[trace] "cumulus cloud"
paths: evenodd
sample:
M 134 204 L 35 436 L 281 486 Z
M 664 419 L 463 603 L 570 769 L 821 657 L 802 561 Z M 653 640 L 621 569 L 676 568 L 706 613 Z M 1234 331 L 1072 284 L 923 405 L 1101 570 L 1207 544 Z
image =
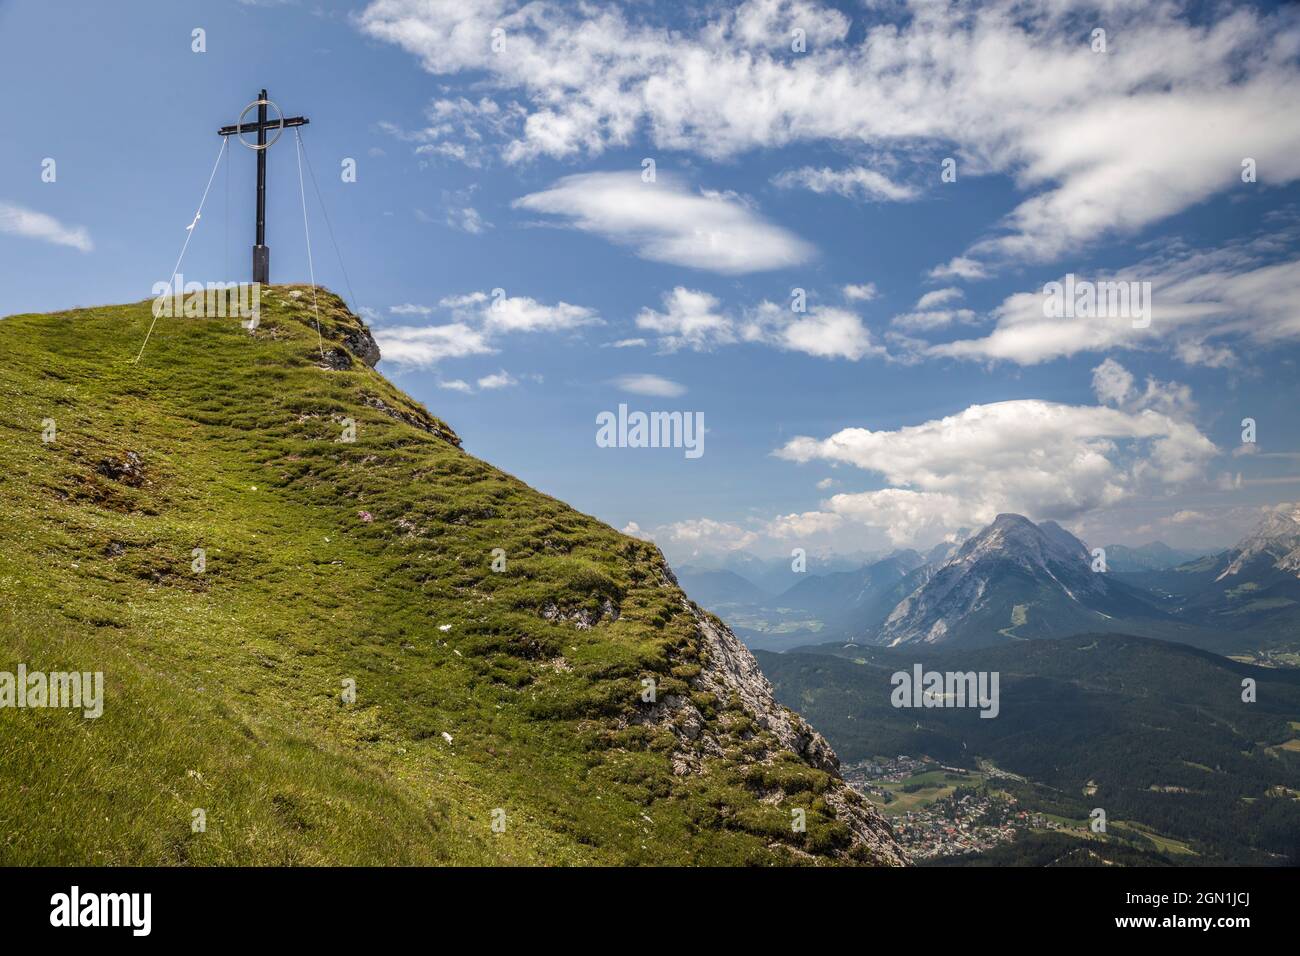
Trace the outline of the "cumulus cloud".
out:
M 933 267 L 928 274 L 929 278 L 937 280 L 950 280 L 954 279 L 975 280 L 986 278 L 990 275 L 981 263 L 973 259 L 963 256 L 956 256 L 947 263 Z
M 377 328 L 374 332 L 384 360 L 400 366 L 429 367 L 443 360 L 497 352 L 495 345 L 503 336 L 515 334 L 572 332 L 585 326 L 601 324 L 602 320 L 594 310 L 564 302 L 548 305 L 525 296 L 507 297 L 501 289 L 493 295 L 480 291 L 444 297 L 436 307 L 409 303 L 389 307 L 392 314 L 407 317 L 424 317 L 433 315 L 440 309 L 449 313 L 453 321 L 436 325 L 408 325 Z
M 853 284 L 845 285 L 842 289 L 842 293 L 846 300 L 853 302 L 874 300 L 878 294 L 877 286 L 873 283 L 869 282 L 861 284 Z
M 1134 392 L 1134 378 L 1130 372 L 1112 358 L 1108 358 L 1093 370 L 1093 388 L 1098 400 L 1104 404 L 1118 406 L 1124 404 Z
M 885 348 L 875 343 L 869 331 L 856 313 L 845 309 L 817 305 L 800 314 L 768 300 L 747 311 L 739 329 L 743 341 L 768 344 L 788 351 L 795 351 L 818 357 L 856 361 L 869 356 L 886 356 Z
M 660 312 L 647 308 L 641 310 L 636 320 L 637 327 L 656 334 L 662 348 L 671 352 L 684 347 L 699 351 L 706 351 L 716 346 L 736 342 L 736 335 L 732 320 L 721 313 L 719 300 L 710 294 L 678 286 L 663 296 L 664 311 Z
M 796 437 L 774 453 L 795 462 L 825 461 L 852 465 L 881 477 L 890 487 L 859 493 L 835 495 L 824 503 L 824 511 L 884 529 L 897 544 L 959 527 L 985 524 L 1002 511 L 1016 511 L 1041 519 L 1065 519 L 1113 504 L 1141 491 L 1171 489 L 1198 478 L 1218 450 L 1189 420 L 1148 407 L 1125 410 L 1101 406 L 1073 406 L 1037 400 L 1021 400 L 971 406 L 958 414 L 895 430 L 845 429 L 826 438 Z M 1158 387 L 1154 404 L 1165 391 Z
M 916 189 L 905 184 L 895 183 L 878 171 L 859 166 L 838 169 L 806 167 L 785 171 L 773 177 L 773 184 L 781 188 L 803 188 L 820 194 L 831 193 L 848 198 L 866 201 L 907 201 L 919 195 Z
M 801 539 L 836 530 L 845 522 L 841 515 L 831 512 L 809 511 L 778 516 L 769 522 L 766 529 L 767 534 L 772 537 Z
M 735 524 L 707 518 L 701 518 L 680 521 L 656 528 L 651 539 L 692 548 L 699 552 L 724 552 L 740 550 L 750 546 L 759 540 L 759 535 Z
M 518 384 L 518 380 L 504 370 L 479 378 L 477 382 L 478 387 L 483 390 L 490 390 L 503 388 L 513 386 Z
M 686 393 L 687 389 L 681 384 L 657 375 L 647 373 L 623 375 L 614 379 L 610 383 L 622 390 L 633 394 L 657 397 L 678 397 Z
M 794 234 L 763 219 L 752 207 L 732 194 L 694 191 L 671 173 L 659 172 L 655 182 L 645 183 L 637 171 L 576 174 L 562 179 L 546 190 L 524 196 L 513 203 L 514 207 L 563 218 L 574 228 L 632 247 L 641 258 L 731 275 L 782 268 L 800 264 L 812 257 L 814 248 Z
M 83 226 L 68 227 L 52 216 L 6 201 L 0 201 L 0 232 L 74 248 L 82 252 L 91 252 L 94 247 L 88 231 Z
M 870 356 L 886 356 L 885 348 L 875 343 L 868 329 L 857 314 L 847 309 L 817 305 L 802 313 L 766 300 L 736 316 L 724 311 L 715 295 L 677 286 L 663 297 L 663 312 L 645 308 L 637 317 L 637 327 L 657 334 L 660 348 L 669 352 L 684 348 L 703 351 L 740 342 L 764 345 L 823 358 L 857 360 Z
M 525 332 L 562 332 L 602 323 L 595 310 L 561 301 L 554 305 L 547 305 L 525 296 L 508 297 L 503 294 L 490 296 L 482 291 L 468 294 L 444 298 L 440 304 L 454 313 L 480 322 L 485 329 L 494 334 Z
M 401 366 L 428 367 L 446 359 L 493 353 L 495 349 L 490 346 L 482 330 L 458 322 L 433 326 L 394 326 L 376 330 L 375 334 L 385 361 Z

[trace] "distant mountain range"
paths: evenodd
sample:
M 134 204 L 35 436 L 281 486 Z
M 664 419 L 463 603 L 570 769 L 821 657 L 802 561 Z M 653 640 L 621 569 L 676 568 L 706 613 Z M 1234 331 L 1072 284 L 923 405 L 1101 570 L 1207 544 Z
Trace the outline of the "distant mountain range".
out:
M 710 608 L 762 603 L 770 595 L 746 578 L 730 570 L 708 570 L 685 566 L 675 572 L 680 584 L 698 604 Z
M 1172 616 L 1183 621 L 1255 639 L 1287 634 L 1293 639 L 1300 638 L 1300 512 L 1275 512 L 1266 517 L 1254 530 L 1231 549 L 1168 569 L 1126 575 L 1126 579 L 1155 596 Z
M 1087 545 L 1052 520 L 1037 524 L 1020 515 L 1004 514 L 973 535 L 939 545 L 924 556 L 913 550 L 898 551 L 854 568 L 806 575 L 786 574 L 796 582 L 775 594 L 737 571 L 681 570 L 682 583 L 701 603 L 725 617 L 751 646 L 784 651 L 800 644 L 839 639 L 888 646 L 916 644 L 975 646 L 1101 630 L 1174 640 L 1230 654 L 1283 643 L 1300 644 L 1300 514 L 1279 512 L 1271 514 L 1234 547 L 1210 556 L 1176 550 L 1158 541 L 1140 546 L 1106 545 L 1104 572 Z
M 1131 572 L 1168 569 L 1198 559 L 1204 555 L 1205 551 L 1176 550 L 1161 542 L 1154 542 L 1134 547 L 1115 544 L 1104 546 L 1108 570 L 1115 572 Z
M 845 554 L 837 553 L 811 553 L 806 556 L 804 570 L 795 571 L 791 556 L 764 558 L 740 550 L 718 556 L 702 557 L 691 561 L 674 564 L 674 570 L 680 580 L 703 581 L 710 587 L 711 575 L 715 572 L 728 572 L 743 579 L 754 586 L 764 599 L 771 599 L 810 577 L 855 570 L 871 564 L 887 556 L 889 551 L 865 551 Z

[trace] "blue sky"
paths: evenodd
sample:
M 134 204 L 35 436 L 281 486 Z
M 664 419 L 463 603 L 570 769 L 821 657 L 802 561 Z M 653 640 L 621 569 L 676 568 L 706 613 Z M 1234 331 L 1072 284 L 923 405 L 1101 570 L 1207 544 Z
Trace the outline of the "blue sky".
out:
M 0 315 L 143 299 L 170 270 L 220 146 L 215 128 L 232 122 L 263 85 L 286 112 L 311 117 L 303 134 L 357 299 L 387 355 L 379 368 L 461 432 L 468 450 L 613 525 L 655 538 L 675 560 L 742 549 L 765 554 L 925 545 L 1007 510 L 1059 520 L 1093 544 L 1156 540 L 1204 548 L 1231 542 L 1268 508 L 1300 499 L 1297 362 L 1300 333 L 1300 18 L 1288 7 L 1073 2 L 965 5 L 750 0 L 744 4 L 519 4 L 504 0 L 325 2 L 0 2 L 0 82 L 7 91 L 0 155 Z M 220 169 L 182 269 L 189 281 L 248 278 L 254 155 L 234 146 Z M 633 410 L 703 412 L 707 430 L 704 456 L 689 460 L 680 449 L 597 448 L 595 416 L 624 402 Z M 1150 328 L 1121 317 L 1047 318 L 1042 288 L 1070 273 L 1085 281 L 1152 282 Z M 273 281 L 307 281 L 293 140 L 270 150 L 269 225 Z M 349 295 L 313 198 L 313 245 L 318 282 Z M 1258 442 L 1242 445 L 1242 418 L 1256 419 Z M 356 183 L 340 178 L 344 158 L 357 161 Z M 56 160 L 56 181 L 41 181 L 44 159 Z M 201 27 L 207 52 L 191 50 Z

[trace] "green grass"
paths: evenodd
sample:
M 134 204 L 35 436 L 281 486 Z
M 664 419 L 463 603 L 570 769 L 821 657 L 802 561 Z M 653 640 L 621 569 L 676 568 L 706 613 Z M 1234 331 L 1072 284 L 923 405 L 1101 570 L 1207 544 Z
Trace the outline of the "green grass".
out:
M 322 368 L 307 295 L 278 286 L 263 298 L 262 326 L 252 335 L 232 319 L 161 319 L 140 364 L 131 363 L 151 319 L 149 303 L 5 318 L 0 325 L 6 369 L 0 399 L 0 669 L 103 671 L 107 687 L 103 717 L 86 721 L 78 711 L 0 709 L 0 864 L 755 864 L 866 859 L 822 798 L 832 778 L 780 749 L 733 701 L 714 700 L 690 685 L 703 661 L 698 626 L 654 546 L 628 538 L 463 452 L 453 431 L 358 361 L 345 371 Z M 638 723 L 642 677 L 655 677 L 661 694 L 694 694 L 725 753 L 705 758 L 700 773 L 674 774 L 670 755 L 680 740 L 663 725 Z M 339 299 L 321 298 L 327 349 L 357 325 Z M 112 474 L 130 452 L 140 456 L 141 478 Z M 791 808 L 807 809 L 807 833 L 791 833 Z M 340 442 L 345 417 L 358 423 L 355 443 Z M 190 570 L 194 548 L 208 552 L 205 573 Z M 506 552 L 506 573 L 490 570 L 495 548 Z M 42 421 L 56 421 L 57 441 L 42 442 Z M 194 809 L 206 811 L 206 833 L 190 828 Z M 497 807 L 507 813 L 504 833 L 490 827 Z M 340 698 L 348 679 L 356 682 L 355 704 Z

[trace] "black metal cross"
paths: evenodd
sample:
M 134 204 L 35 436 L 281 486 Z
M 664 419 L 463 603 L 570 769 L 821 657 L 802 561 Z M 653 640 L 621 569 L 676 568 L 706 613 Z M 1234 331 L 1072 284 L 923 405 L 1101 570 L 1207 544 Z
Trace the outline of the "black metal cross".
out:
M 284 118 L 282 112 L 279 120 L 268 121 L 267 114 L 269 101 L 267 92 L 264 88 L 256 101 L 248 106 L 241 115 L 239 124 L 219 128 L 220 136 L 239 135 L 242 143 L 242 134 L 254 132 L 258 135 L 256 145 L 244 143 L 257 152 L 256 243 L 253 248 L 253 282 L 269 284 L 269 248 L 265 243 L 266 150 L 278 139 L 284 129 L 306 125 L 310 121 L 303 117 Z M 256 122 L 242 123 L 243 117 L 256 106 L 258 114 Z M 276 137 L 268 144 L 266 135 L 268 129 L 277 131 Z

